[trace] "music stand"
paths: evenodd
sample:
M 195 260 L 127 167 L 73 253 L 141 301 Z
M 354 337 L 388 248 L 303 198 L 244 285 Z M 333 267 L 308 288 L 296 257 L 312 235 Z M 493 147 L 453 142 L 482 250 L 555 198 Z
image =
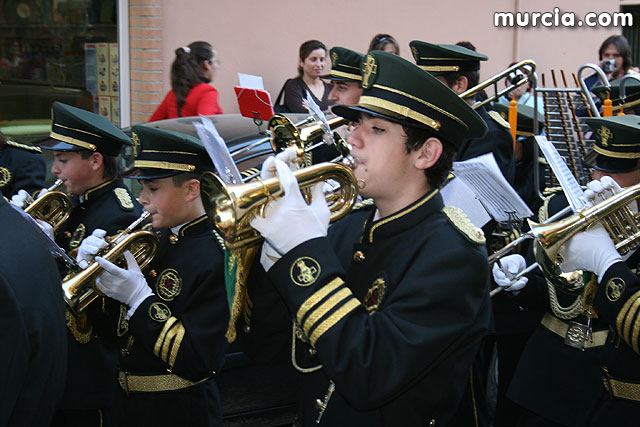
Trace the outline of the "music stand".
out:
M 241 115 L 245 117 L 252 118 L 258 127 L 260 127 L 263 121 L 269 120 L 273 116 L 274 112 L 269 92 L 265 90 L 244 88 L 236 86 L 234 89 L 236 94 Z

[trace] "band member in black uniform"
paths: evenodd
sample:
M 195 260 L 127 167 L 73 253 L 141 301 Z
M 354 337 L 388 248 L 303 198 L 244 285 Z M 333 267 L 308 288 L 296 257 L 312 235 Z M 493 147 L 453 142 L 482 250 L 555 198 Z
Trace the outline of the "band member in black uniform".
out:
M 636 426 L 639 407 L 640 359 L 631 334 L 636 321 L 630 311 L 617 315 L 617 311 L 637 290 L 637 280 L 628 269 L 636 270 L 640 262 L 640 250 L 626 255 L 624 264 L 616 251 L 606 252 L 611 244 L 602 227 L 598 226 L 566 245 L 569 250 L 560 252 L 567 263 L 560 266 L 565 272 L 581 269 L 594 273 L 581 294 L 571 294 L 554 286 L 539 275 L 529 275 L 529 282 L 523 292 L 532 288 L 532 295 L 549 292 L 547 311 L 525 348 L 508 391 L 508 397 L 527 410 L 517 425 L 528 426 Z M 637 144 L 640 133 L 640 118 L 635 115 L 584 119 L 595 133 L 594 154 L 587 156 L 587 162 L 594 167 L 594 181 L 588 184 L 587 197 L 596 203 L 624 187 L 640 183 L 639 150 Z M 560 195 L 544 201 L 540 221 L 557 212 L 567 205 L 566 199 Z
M 131 144 L 129 137 L 105 118 L 81 109 L 56 102 L 52 105 L 53 119 L 51 139 L 40 144 L 41 148 L 53 150 L 54 160 L 51 170 L 64 184 L 74 203 L 69 217 L 56 236 L 56 242 L 68 253 L 75 254 L 82 240 L 100 227 L 99 235 L 114 235 L 140 216 L 142 209 L 118 175 L 118 156 L 123 146 Z M 117 354 L 117 348 L 109 346 L 106 341 L 96 336 L 102 334 L 97 323 L 103 311 L 119 310 L 120 304 L 108 298 L 101 297 L 86 313 L 77 316 L 67 313 L 69 366 L 64 397 L 53 422 L 54 426 L 99 426 L 118 425 L 110 410 L 114 404 Z M 83 253 L 77 253 L 78 262 L 84 267 L 86 263 Z M 90 313 L 97 311 L 95 316 Z
M 458 45 L 438 45 L 415 40 L 410 43 L 412 54 L 418 66 L 436 77 L 458 94 L 461 94 L 479 83 L 479 77 L 480 61 L 486 61 L 489 57 Z M 513 140 L 508 130 L 510 125 L 494 111 L 488 111 L 483 106 L 476 110 L 487 124 L 488 131 L 483 137 L 467 139 L 461 145 L 455 160 L 460 161 L 476 157 L 488 153 L 493 153 L 498 166 L 509 183 L 513 184 L 515 177 L 515 167 L 513 147 Z M 471 98 L 467 100 L 472 106 L 475 99 Z
M 64 322 L 64 305 L 60 290 L 60 279 L 56 265 L 50 254 L 43 237 L 17 212 L 8 204 L 0 192 L 0 254 L 0 323 L 2 330 L 3 350 L 0 354 L 0 361 L 3 367 L 0 377 L 0 426 L 48 426 L 63 393 L 67 361 L 66 328 Z
M 128 269 L 123 269 L 98 256 L 95 260 L 106 270 L 96 281 L 98 288 L 107 295 L 125 304 L 128 308 L 127 314 L 129 334 L 123 338 L 120 354 L 118 382 L 120 386 L 118 398 L 122 421 L 126 425 L 162 425 L 219 426 L 222 422 L 220 399 L 214 376 L 221 368 L 226 348 L 225 333 L 227 329 L 229 314 L 225 285 L 225 270 L 224 255 L 204 209 L 199 178 L 202 173 L 215 169 L 200 140 L 187 135 L 145 126 L 133 126 L 132 136 L 137 145 L 134 166 L 139 169 L 138 177 L 143 187 L 139 200 L 151 215 L 153 228 L 157 230 L 160 240 L 158 252 L 143 274 L 132 255 L 126 254 Z
M 45 184 L 46 168 L 45 162 L 41 154 L 41 149 L 34 146 L 22 144 L 7 140 L 4 135 L 0 132 L 0 189 L 3 193 L 9 199 L 21 189 L 25 190 L 28 194 L 32 195 L 43 188 Z
M 328 98 L 336 105 L 357 105 L 359 98 L 362 94 L 363 90 L 361 84 L 362 78 L 360 72 L 360 64 L 362 61 L 363 55 L 357 52 L 341 47 L 333 47 L 330 51 L 330 56 L 332 63 L 330 74 L 324 77 L 330 80 L 332 88 Z
M 359 162 L 354 172 L 364 197 L 370 197 L 376 202 L 347 216 L 327 230 L 330 215 L 324 197 L 314 197 L 311 205 L 304 204 L 294 176 L 283 161 L 273 160 L 286 195 L 268 204 L 264 218 L 256 216 L 251 223 L 265 238 L 260 262 L 268 271 L 269 282 L 251 283 L 249 289 L 252 305 L 250 324 L 244 326 L 243 340 L 249 353 L 268 353 L 275 343 L 272 336 L 260 333 L 273 327 L 265 325 L 283 318 L 263 305 L 262 295 L 277 291 L 294 319 L 293 364 L 301 371 L 298 425 L 440 425 L 446 425 L 452 417 L 467 380 L 470 367 L 489 322 L 486 251 L 483 234 L 459 210 L 444 207 L 438 189 L 449 172 L 455 151 L 465 136 L 481 136 L 487 129 L 483 121 L 462 99 L 431 76 L 397 55 L 377 51 L 366 55 L 361 65 L 363 93 L 357 106 L 335 106 L 333 112 L 360 123 L 348 139 Z

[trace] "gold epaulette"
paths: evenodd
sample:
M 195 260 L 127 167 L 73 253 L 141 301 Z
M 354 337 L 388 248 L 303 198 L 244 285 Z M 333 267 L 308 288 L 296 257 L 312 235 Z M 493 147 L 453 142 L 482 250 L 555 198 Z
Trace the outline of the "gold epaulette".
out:
M 491 110 L 493 111 L 488 111 L 488 115 L 498 124 L 506 129 L 510 129 L 510 124 L 505 120 L 504 120 L 498 112 Z
M 442 210 L 445 215 L 453 226 L 458 230 L 471 242 L 479 245 L 483 245 L 487 242 L 483 231 L 472 223 L 464 212 L 459 208 L 452 206 L 445 206 Z
M 134 208 L 134 205 L 130 195 L 129 194 L 126 189 L 118 187 L 113 190 L 114 193 L 118 201 L 120 206 L 123 210 L 130 211 Z
M 22 149 L 28 151 L 38 153 L 42 153 L 42 151 L 40 147 L 18 143 L 18 142 L 6 140 L 6 145 L 9 146 L 16 148 Z

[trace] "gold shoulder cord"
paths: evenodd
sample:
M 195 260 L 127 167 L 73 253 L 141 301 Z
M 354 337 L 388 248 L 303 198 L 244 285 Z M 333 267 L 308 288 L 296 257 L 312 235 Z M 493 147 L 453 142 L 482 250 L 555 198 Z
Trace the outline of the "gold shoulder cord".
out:
M 320 364 L 311 368 L 303 368 L 298 365 L 296 359 L 296 352 L 295 354 L 297 334 L 300 334 L 300 339 L 307 342 L 304 338 L 304 333 L 297 323 L 295 319 L 293 319 L 292 332 L 291 357 L 292 363 L 295 369 L 302 373 L 310 373 L 318 370 L 323 368 L 323 364 Z
M 573 303 L 566 307 L 561 306 L 557 298 L 556 288 L 550 281 L 545 278 L 549 295 L 549 301 L 552 312 L 556 317 L 567 320 L 574 318 L 581 314 L 584 310 L 584 307 L 581 296 L 577 296 Z M 554 196 L 553 194 L 544 200 L 543 206 L 540 207 L 539 212 L 539 222 L 543 222 L 548 219 L 548 206 L 550 201 Z

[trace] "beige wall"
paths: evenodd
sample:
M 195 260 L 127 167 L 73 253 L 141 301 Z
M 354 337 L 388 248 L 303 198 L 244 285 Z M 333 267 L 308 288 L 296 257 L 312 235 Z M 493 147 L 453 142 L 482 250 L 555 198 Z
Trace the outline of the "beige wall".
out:
M 296 74 L 298 47 L 305 40 L 317 38 L 329 47 L 338 45 L 364 52 L 373 36 L 380 32 L 390 33 L 401 43 L 401 56 L 411 60 L 408 44 L 412 39 L 453 44 L 462 40 L 472 41 L 479 51 L 489 56 L 489 61 L 483 64 L 481 73 L 483 79 L 495 74 L 517 59 L 533 58 L 538 64 L 538 73 L 548 73 L 551 68 L 575 72 L 582 63 L 597 61 L 597 49 L 607 36 L 621 32 L 620 28 L 528 28 L 515 30 L 493 27 L 493 12 L 498 11 L 551 11 L 560 4 L 562 11 L 573 11 L 582 16 L 588 12 L 615 12 L 619 10 L 619 0 L 575 0 L 568 2 L 545 0 L 436 1 L 422 0 L 371 1 L 353 0 L 294 1 L 284 0 L 214 0 L 161 0 L 163 12 L 162 54 L 164 91 L 169 90 L 169 68 L 174 56 L 174 49 L 199 39 L 211 42 L 217 50 L 222 65 L 213 83 L 220 92 L 220 104 L 226 113 L 238 112 L 233 87 L 237 82 L 237 71 L 264 76 L 265 87 L 275 97 L 286 79 Z

